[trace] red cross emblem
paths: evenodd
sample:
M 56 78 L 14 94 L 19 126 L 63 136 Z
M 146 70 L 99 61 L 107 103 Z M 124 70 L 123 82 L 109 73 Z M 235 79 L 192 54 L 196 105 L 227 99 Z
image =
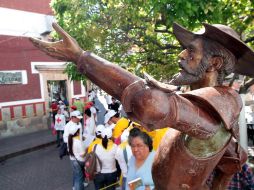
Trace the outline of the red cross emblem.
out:
M 58 117 L 56 121 L 58 122 L 56 123 L 60 123 L 61 122 L 61 118 Z

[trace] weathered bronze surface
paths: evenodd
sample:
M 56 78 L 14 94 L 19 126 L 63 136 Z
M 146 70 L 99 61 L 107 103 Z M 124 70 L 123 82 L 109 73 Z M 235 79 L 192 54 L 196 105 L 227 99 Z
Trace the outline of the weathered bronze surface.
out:
M 251 50 L 235 36 L 231 36 L 235 33 L 231 28 L 221 25 L 205 25 L 206 32 L 202 34 L 193 34 L 179 25 L 174 24 L 174 33 L 179 41 L 186 49 L 179 54 L 179 65 L 182 69 L 172 80 L 170 85 L 162 84 L 146 74 L 146 80 L 140 78 L 90 52 L 83 51 L 72 37 L 56 24 L 52 24 L 56 31 L 62 36 L 63 40 L 53 43 L 32 39 L 33 44 L 51 56 L 62 60 L 75 62 L 80 72 L 84 74 L 93 82 L 108 93 L 121 101 L 129 117 L 150 130 L 161 128 L 166 126 L 171 127 L 168 133 L 163 139 L 157 152 L 153 166 L 153 178 L 157 190 L 168 190 L 189 189 L 194 190 L 207 189 L 206 180 L 214 169 L 218 170 L 218 175 L 213 179 L 212 189 L 225 189 L 233 174 L 241 169 L 241 165 L 246 161 L 246 154 L 237 143 L 238 126 L 237 122 L 242 105 L 238 93 L 228 87 L 214 87 L 222 84 L 223 77 L 233 71 L 243 74 L 251 74 L 240 65 L 245 67 L 250 58 L 254 57 Z M 190 84 L 193 91 L 180 95 L 175 94 L 176 85 Z M 248 65 L 248 68 L 254 69 L 253 65 Z M 237 51 L 235 49 L 238 44 Z

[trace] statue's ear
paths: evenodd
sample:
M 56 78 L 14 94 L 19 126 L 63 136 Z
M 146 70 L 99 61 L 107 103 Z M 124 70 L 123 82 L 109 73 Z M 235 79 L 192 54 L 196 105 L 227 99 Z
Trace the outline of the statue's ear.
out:
M 215 56 L 211 58 L 210 59 L 210 66 L 207 71 L 211 71 L 220 70 L 220 69 L 222 66 L 223 62 L 223 58 L 219 56 Z

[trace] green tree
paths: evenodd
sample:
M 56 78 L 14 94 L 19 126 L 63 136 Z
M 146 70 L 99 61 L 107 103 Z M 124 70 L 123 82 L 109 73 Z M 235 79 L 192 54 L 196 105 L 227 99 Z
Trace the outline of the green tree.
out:
M 194 31 L 198 30 L 202 26 L 201 22 L 214 23 L 219 23 L 228 25 L 235 29 L 250 46 L 253 46 L 254 36 L 254 9 L 253 11 L 254 4 L 253 0 L 206 0 L 202 1 L 196 0 L 156 0 L 77 0 L 52 0 L 51 4 L 55 12 L 56 18 L 60 25 L 75 38 L 83 49 L 92 51 L 104 58 L 116 63 L 132 72 L 139 75 L 144 70 L 152 75 L 159 80 L 168 79 L 177 71 L 177 55 L 181 49 L 172 32 L 172 26 L 173 22 L 177 22 L 189 29 Z M 74 78 L 76 78 L 75 67 L 69 66 L 67 69 L 67 73 Z

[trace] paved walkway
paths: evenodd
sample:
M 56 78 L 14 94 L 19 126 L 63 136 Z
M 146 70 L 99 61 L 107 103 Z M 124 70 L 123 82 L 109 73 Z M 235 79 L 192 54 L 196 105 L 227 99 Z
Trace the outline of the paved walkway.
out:
M 58 154 L 58 148 L 55 146 L 49 146 L 42 149 L 25 154 L 9 159 L 4 162 L 0 163 L 0 189 L 3 190 L 72 190 L 72 170 L 70 160 L 68 156 L 64 156 L 62 160 L 59 159 Z M 91 181 L 85 190 L 95 190 L 94 185 Z
M 0 139 L 0 162 L 13 157 L 26 153 L 43 148 L 44 147 L 51 145 L 56 143 L 56 137 L 52 135 L 51 130 L 46 129 L 48 130 L 44 130 L 18 136 L 5 138 L 4 139 Z

